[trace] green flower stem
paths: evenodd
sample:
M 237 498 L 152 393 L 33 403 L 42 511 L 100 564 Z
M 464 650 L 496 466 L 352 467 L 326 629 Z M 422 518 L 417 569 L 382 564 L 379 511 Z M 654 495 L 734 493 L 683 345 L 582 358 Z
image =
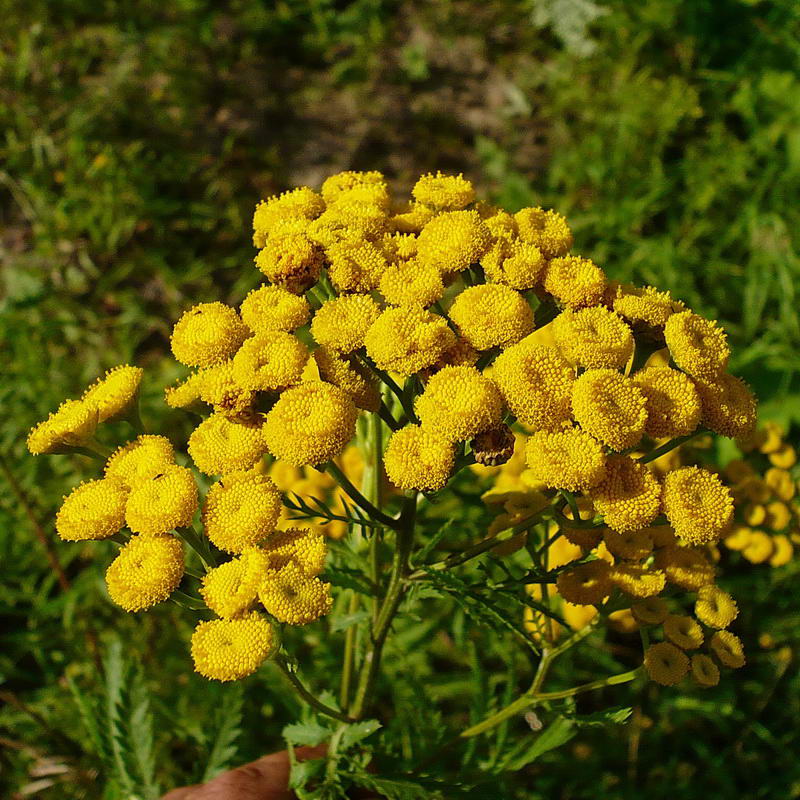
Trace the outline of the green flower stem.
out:
M 82 441 L 80 445 L 73 446 L 71 449 L 75 452 L 88 456 L 92 458 L 99 459 L 104 461 L 110 457 L 112 450 L 94 439 Z
M 342 671 L 340 685 L 340 706 L 346 709 L 349 702 L 350 689 L 352 681 L 353 669 L 355 660 L 357 625 L 350 625 L 345 632 L 345 640 Z M 355 614 L 358 610 L 360 601 L 357 593 L 351 590 L 351 594 L 348 609 L 349 614 Z
M 321 713 L 327 716 L 345 723 L 349 723 L 355 721 L 343 713 L 322 703 L 304 686 L 290 667 L 284 657 L 280 655 L 275 658 L 273 662 L 292 685 L 299 695 L 312 707 Z
M 492 729 L 506 720 L 524 711 L 544 699 L 559 699 L 543 695 L 540 691 L 552 663 L 556 658 L 589 635 L 597 627 L 599 616 L 591 622 L 552 650 L 544 650 L 531 686 L 522 696 L 499 711 L 467 729 L 460 734 L 463 739 L 478 735 Z M 584 687 L 572 687 L 576 690 L 569 689 L 563 696 L 572 696 L 568 693 L 575 694 L 579 691 L 611 684 L 604 683 L 610 679 L 604 679 L 588 684 Z M 619 677 L 613 675 L 611 679 Z M 553 693 L 559 695 L 563 693 Z
M 397 431 L 403 426 L 395 419 L 390 410 L 382 399 L 378 411 L 378 415 L 392 431 Z
M 674 449 L 701 435 L 709 432 L 708 429 L 702 427 L 692 433 L 684 436 L 674 438 L 637 460 L 641 463 L 648 463 L 659 458 Z
M 207 571 L 216 566 L 216 558 L 212 552 L 207 540 L 199 534 L 192 528 L 187 527 L 175 528 L 176 535 L 181 539 L 197 554 Z
M 398 520 L 384 513 L 368 500 L 363 495 L 352 483 L 336 463 L 332 460 L 327 463 L 326 470 L 332 474 L 339 485 L 356 505 L 357 505 L 373 519 L 390 528 L 397 529 L 398 525 L 400 524 Z
M 600 679 L 565 690 L 555 692 L 539 693 L 536 697 L 537 701 L 547 701 L 567 698 L 582 693 L 609 686 L 616 685 L 632 681 L 644 673 L 644 668 L 642 665 L 632 670 Z
M 349 709 L 350 716 L 357 720 L 362 718 L 368 709 L 379 667 L 384 645 L 393 620 L 402 599 L 409 567 L 409 557 L 412 549 L 417 506 L 416 495 L 405 498 L 397 529 L 397 538 L 389 582 L 377 619 L 372 628 L 371 645 L 366 654 L 360 670 L 358 686 L 353 702 Z

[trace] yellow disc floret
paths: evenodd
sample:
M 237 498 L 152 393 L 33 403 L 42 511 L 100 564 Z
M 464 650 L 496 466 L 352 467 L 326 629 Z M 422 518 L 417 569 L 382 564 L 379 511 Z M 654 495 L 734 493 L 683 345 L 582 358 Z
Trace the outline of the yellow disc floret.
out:
M 230 618 L 238 616 L 250 610 L 256 601 L 258 589 L 264 579 L 268 566 L 268 559 L 265 553 L 257 548 L 250 547 L 243 551 L 242 555 L 208 571 L 203 578 L 200 593 L 209 608 L 221 617 Z
M 613 585 L 629 596 L 637 598 L 646 598 L 655 596 L 662 592 L 666 584 L 666 578 L 663 572 L 637 564 L 620 562 L 615 564 L 610 568 L 609 577 Z
M 495 384 L 472 366 L 451 366 L 443 368 L 431 377 L 423 393 L 416 399 L 416 410 L 422 426 L 452 441 L 460 441 L 469 439 L 486 430 L 497 427 L 502 419 L 503 405 L 502 398 Z
M 522 208 L 514 216 L 520 238 L 538 247 L 546 258 L 554 258 L 566 255 L 572 246 L 573 240 L 571 231 L 564 216 L 553 210 L 547 210 L 537 207 Z
M 663 326 L 672 314 L 685 310 L 681 302 L 673 300 L 668 290 L 662 292 L 650 286 L 640 288 L 629 286 L 622 287 L 617 286 L 611 303 L 614 311 L 637 326 L 645 325 L 658 328 Z
M 267 238 L 278 223 L 288 219 L 303 219 L 310 220 L 320 215 L 325 210 L 325 203 L 320 195 L 307 187 L 299 187 L 293 190 L 285 192 L 278 196 L 274 196 L 260 202 L 256 207 L 253 219 L 254 241 L 257 247 L 263 247 Z
M 456 337 L 442 317 L 415 306 L 411 307 L 385 309 L 368 330 L 365 339 L 367 353 L 380 369 L 395 371 L 407 376 L 432 365 L 456 342 Z
M 699 686 L 706 687 L 712 687 L 718 684 L 720 677 L 720 672 L 718 667 L 710 657 L 702 653 L 698 653 L 693 655 L 691 659 L 691 674 L 693 679 Z
M 727 667 L 735 669 L 740 668 L 745 665 L 745 658 L 743 645 L 740 639 L 734 634 L 728 631 L 721 630 L 714 633 L 709 643 L 711 650 L 720 662 Z
M 475 210 L 460 210 L 442 213 L 430 220 L 421 231 L 418 240 L 418 251 L 417 256 L 420 262 L 434 266 L 442 273 L 459 272 L 478 262 L 491 244 L 491 233 Z
M 410 305 L 429 306 L 441 298 L 444 293 L 444 286 L 441 273 L 437 267 L 431 264 L 421 263 L 415 259 L 395 264 L 387 268 L 380 280 L 380 291 L 388 303 L 399 306 Z
M 327 547 L 324 535 L 320 532 L 305 528 L 289 528 L 276 532 L 268 538 L 262 549 L 267 561 L 268 567 L 273 570 L 279 570 L 291 562 L 297 563 L 308 576 L 317 576 L 323 571 L 327 554 Z
M 651 438 L 669 438 L 687 435 L 693 432 L 699 423 L 701 411 L 700 398 L 693 382 L 683 373 L 668 367 L 649 367 L 636 372 L 632 378 L 646 398 L 647 417 L 645 431 Z
M 299 382 L 309 357 L 308 349 L 295 335 L 279 331 L 273 331 L 248 339 L 234 356 L 232 373 L 235 379 L 241 386 L 254 391 L 281 391 Z
M 107 478 L 80 484 L 66 497 L 56 516 L 56 530 L 60 538 L 66 541 L 75 541 L 104 539 L 116 533 L 123 527 L 125 520 L 125 505 L 128 493 L 127 487 L 116 479 Z
M 590 494 L 596 509 L 604 518 L 606 524 L 615 531 L 623 532 L 641 529 L 650 524 L 659 513 L 661 505 L 661 488 L 656 477 L 646 466 L 626 456 L 613 456 L 608 459 L 606 475 L 603 481 L 591 490 Z
M 695 614 L 700 621 L 711 627 L 718 629 L 723 629 L 728 627 L 738 615 L 738 607 L 731 595 L 715 586 L 711 585 L 705 585 L 698 590 L 698 596 L 695 606 Z
M 553 431 L 562 428 L 570 420 L 572 390 L 575 378 L 574 368 L 556 349 L 523 341 L 503 352 L 495 361 L 492 374 L 508 407 L 521 423 L 531 426 L 535 430 L 543 429 Z
M 533 313 L 529 304 L 521 294 L 507 286 L 499 284 L 486 284 L 468 288 L 459 294 L 449 310 L 449 316 L 458 328 L 462 337 L 478 350 L 486 350 L 496 346 L 507 347 L 516 343 L 532 332 L 534 326 Z
M 572 395 L 572 407 L 574 416 L 583 429 L 614 450 L 622 450 L 635 446 L 643 435 L 648 416 L 645 395 L 633 381 L 618 372 L 608 369 L 587 370 L 576 380 Z
M 202 513 L 203 526 L 209 539 L 219 549 L 232 553 L 241 553 L 247 548 L 257 545 L 273 532 L 281 511 L 281 494 L 271 479 L 255 470 L 239 470 L 224 475 L 219 481 L 211 486 L 206 496 Z
M 198 506 L 198 490 L 191 470 L 172 464 L 148 480 L 139 482 L 133 486 L 127 499 L 125 515 L 127 525 L 133 532 L 154 535 L 166 533 L 172 529 L 191 525 L 193 515 Z
M 207 678 L 220 681 L 239 680 L 255 672 L 262 663 L 272 655 L 278 644 L 271 624 L 255 611 L 239 619 L 219 619 L 200 622 L 192 635 L 191 652 L 196 672 Z
M 656 597 L 649 597 L 641 600 L 635 603 L 631 606 L 631 611 L 635 619 L 641 624 L 651 626 L 662 624 L 668 615 L 668 607 L 666 603 L 662 598 Z
M 516 290 L 524 291 L 532 288 L 540 281 L 545 269 L 546 261 L 541 251 L 533 244 L 514 238 L 503 237 L 498 239 L 482 257 L 480 262 L 489 281 L 504 284 Z
M 397 487 L 404 490 L 436 491 L 444 487 L 453 469 L 455 461 L 455 447 L 449 439 L 419 426 L 410 425 L 392 434 L 384 455 L 384 462 L 388 478 Z
M 293 331 L 306 323 L 310 315 L 310 306 L 304 297 L 294 294 L 279 286 L 265 285 L 249 292 L 240 305 L 240 314 L 243 322 L 252 332 L 258 334 L 273 331 Z
M 593 437 L 577 428 L 571 428 L 560 432 L 539 431 L 533 434 L 526 445 L 526 459 L 533 479 L 541 481 L 550 488 L 566 489 L 570 491 L 583 491 L 598 484 L 605 476 L 606 457 L 602 447 Z
M 270 237 L 265 246 L 260 250 L 255 259 L 256 266 L 272 283 L 282 287 L 292 293 L 299 295 L 315 284 L 320 274 L 324 261 L 324 252 L 321 246 L 305 233 L 293 232 Z
M 598 559 L 569 568 L 559 574 L 557 580 L 557 588 L 560 595 L 569 602 L 578 605 L 599 605 L 609 596 L 613 588 L 610 578 L 610 569 L 608 563 L 602 559 Z
M 290 562 L 280 569 L 268 572 L 259 589 L 259 598 L 265 609 L 278 620 L 293 625 L 303 625 L 314 621 L 329 612 L 332 606 L 331 587 L 329 583 L 321 581 L 318 577 L 307 574 L 297 562 Z
M 322 196 L 327 203 L 332 203 L 348 192 L 357 187 L 364 186 L 378 186 L 385 185 L 385 179 L 382 173 L 378 171 L 356 171 L 348 170 L 329 176 L 323 183 L 321 189 Z
M 713 565 L 697 550 L 693 548 L 675 545 L 671 545 L 658 550 L 655 555 L 654 566 L 664 571 L 667 577 L 668 582 L 686 590 L 695 591 L 701 587 L 714 582 L 715 572 Z
M 263 431 L 263 422 L 261 418 L 249 420 L 232 420 L 216 412 L 202 422 L 192 433 L 188 442 L 188 452 L 198 469 L 207 475 L 217 475 L 238 470 L 250 468 L 264 453 L 267 449 Z
M 663 508 L 668 520 L 681 540 L 690 545 L 699 545 L 717 542 L 729 528 L 733 518 L 733 502 L 730 492 L 717 475 L 705 469 L 697 467 L 684 467 L 668 473 L 664 479 L 663 494 Z
M 669 614 L 664 621 L 663 628 L 666 638 L 683 650 L 691 650 L 699 648 L 703 644 L 704 637 L 701 625 L 694 619 L 687 615 Z
M 61 452 L 72 447 L 80 446 L 91 438 L 98 424 L 98 410 L 95 405 L 79 400 L 67 400 L 44 421 L 35 426 L 30 432 L 27 438 L 27 447 L 33 455 Z
M 97 408 L 99 423 L 126 413 L 136 400 L 143 373 L 142 368 L 126 365 L 121 365 L 108 370 L 103 377 L 99 379 L 87 389 L 82 398 L 84 402 Z
M 187 366 L 207 367 L 221 362 L 231 357 L 249 334 L 247 326 L 243 323 L 234 309 L 219 302 L 213 302 L 196 305 L 184 313 L 174 327 L 171 338 L 171 348 L 176 359 Z
M 576 309 L 599 304 L 606 286 L 606 275 L 592 260 L 577 256 L 553 258 L 548 264 L 544 276 L 544 288 L 565 306 Z
M 319 344 L 337 351 L 347 354 L 359 349 L 364 345 L 364 339 L 369 328 L 378 318 L 381 312 L 377 303 L 368 295 L 353 294 L 326 301 L 314 316 L 311 326 L 311 333 Z
M 184 570 L 183 546 L 180 540 L 173 536 L 149 536 L 145 537 L 133 537 L 121 550 L 106 572 L 107 589 L 112 601 L 127 611 L 134 612 L 148 608 L 167 599 L 180 583 Z
M 412 189 L 412 194 L 415 200 L 438 210 L 447 211 L 463 209 L 475 199 L 475 191 L 471 182 L 464 178 L 462 174 L 454 175 L 447 175 L 437 171 L 437 174 L 429 173 L 421 176 Z
M 731 438 L 745 438 L 751 434 L 756 427 L 757 403 L 753 393 L 744 381 L 727 373 L 722 373 L 710 382 L 697 380 L 696 384 L 702 405 L 702 420 L 707 427 L 718 434 Z
M 351 357 L 344 356 L 326 347 L 321 347 L 314 351 L 313 356 L 322 380 L 337 387 L 346 393 L 353 401 L 357 408 L 376 412 L 380 405 L 380 391 L 375 376 L 359 362 Z
M 382 251 L 374 243 L 364 240 L 338 242 L 327 249 L 329 278 L 338 292 L 368 292 L 377 288 L 388 264 Z
M 341 389 L 328 383 L 314 382 L 299 385 L 284 392 L 268 413 L 264 427 L 264 438 L 269 452 L 277 458 L 297 466 L 322 464 L 339 454 L 354 435 L 357 411 L 352 399 Z
M 610 368 L 617 369 L 625 366 L 633 353 L 634 340 L 631 329 L 617 314 L 601 306 L 574 311 L 567 309 L 553 320 L 553 332 L 556 344 L 564 355 L 573 363 L 579 366 L 590 368 Z
M 670 316 L 665 325 L 664 333 L 666 342 L 673 360 L 678 367 L 694 377 L 707 380 L 713 379 L 726 368 L 730 353 L 725 333 L 714 321 L 710 321 L 690 311 L 684 311 Z
M 141 482 L 149 480 L 175 463 L 175 454 L 171 443 L 166 437 L 154 435 L 141 435 L 134 440 L 118 448 L 109 458 L 105 466 L 105 473 L 107 477 L 119 479 L 123 484 L 130 488 Z
M 669 642 L 662 642 L 648 646 L 644 656 L 644 665 L 650 679 L 664 686 L 671 686 L 680 682 L 689 670 L 689 660 L 685 653 Z

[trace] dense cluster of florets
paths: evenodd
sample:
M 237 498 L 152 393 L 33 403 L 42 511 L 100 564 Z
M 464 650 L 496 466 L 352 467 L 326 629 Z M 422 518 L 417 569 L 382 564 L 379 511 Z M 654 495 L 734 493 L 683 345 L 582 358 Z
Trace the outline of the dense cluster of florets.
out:
M 501 470 L 498 480 L 517 481 L 497 525 L 514 525 L 542 512 L 560 544 L 551 546 L 551 563 L 560 562 L 556 590 L 569 612 L 585 621 L 613 596 L 630 598 L 629 623 L 664 625 L 664 640 L 648 649 L 644 662 L 653 679 L 669 684 L 690 670 L 699 684 L 713 684 L 717 662 L 730 666 L 737 660 L 735 636 L 724 630 L 736 616 L 733 601 L 713 586 L 715 573 L 706 549 L 735 535 L 732 493 L 715 473 L 696 465 L 662 468 L 665 442 L 707 430 L 735 438 L 753 432 L 756 402 L 745 383 L 728 373 L 729 350 L 723 329 L 657 289 L 617 284 L 591 259 L 575 253 L 567 219 L 554 210 L 531 206 L 512 213 L 476 201 L 474 186 L 461 175 L 427 174 L 418 180 L 408 201 L 395 200 L 382 173 L 349 171 L 327 178 L 319 192 L 304 186 L 260 202 L 253 217 L 254 265 L 268 280 L 234 306 L 205 302 L 185 310 L 172 331 L 171 352 L 186 369 L 184 378 L 165 390 L 169 407 L 195 411 L 203 417 L 187 441 L 188 462 L 162 437 L 142 435 L 109 458 L 104 478 L 78 486 L 59 512 L 58 532 L 70 541 L 113 537 L 126 543 L 108 574 L 109 592 L 126 609 L 137 610 L 162 601 L 184 580 L 182 539 L 200 554 L 205 568 L 196 592 L 218 619 L 200 623 L 191 644 L 197 670 L 224 681 L 248 674 L 278 646 L 273 623 L 307 624 L 331 609 L 331 587 L 320 578 L 325 556 L 323 532 L 314 526 L 294 529 L 285 510 L 328 504 L 327 532 L 338 538 L 348 530 L 348 504 L 330 475 L 353 475 L 352 444 L 362 413 L 380 416 L 383 466 L 390 491 L 436 493 L 464 466 Z M 31 431 L 29 449 L 37 453 L 89 447 L 99 422 L 129 413 L 141 371 L 122 366 Z M 649 624 L 637 609 L 671 588 L 697 593 L 694 619 L 673 613 Z M 684 655 L 705 642 L 704 626 L 722 630 L 708 639 L 710 654 Z M 774 474 L 767 483 L 780 498 L 787 495 L 786 478 Z M 209 477 L 210 488 L 200 498 L 194 471 Z M 778 515 L 767 499 L 754 504 Z

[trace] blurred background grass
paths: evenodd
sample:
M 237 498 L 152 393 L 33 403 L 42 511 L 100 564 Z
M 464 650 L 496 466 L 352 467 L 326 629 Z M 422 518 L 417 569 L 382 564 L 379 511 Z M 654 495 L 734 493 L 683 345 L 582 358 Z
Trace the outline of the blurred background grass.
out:
M 80 763 L 84 751 L 64 677 L 68 664 L 78 675 L 90 676 L 93 641 L 119 631 L 146 665 L 150 679 L 164 679 L 159 693 L 174 725 L 174 742 L 165 746 L 174 779 L 188 778 L 207 720 L 188 710 L 205 687 L 186 674 L 184 621 L 169 608 L 141 619 L 123 618 L 102 599 L 102 559 L 97 549 L 56 543 L 51 520 L 63 492 L 91 473 L 91 465 L 25 455 L 24 435 L 32 424 L 106 368 L 126 360 L 150 367 L 144 394 L 155 401 L 172 375 L 160 361 L 175 317 L 188 303 L 215 299 L 237 302 L 260 275 L 252 267 L 249 220 L 259 198 L 297 184 L 319 185 L 324 176 L 340 169 L 381 169 L 398 190 L 406 191 L 423 170 L 464 171 L 484 193 L 513 210 L 531 204 L 554 206 L 569 216 L 578 251 L 594 257 L 613 278 L 654 283 L 718 319 L 729 331 L 737 370 L 763 397 L 763 413 L 787 421 L 799 415 L 798 222 L 800 222 L 800 7 L 793 0 L 1 0 L 3 31 L 0 51 L 0 614 L 5 618 L 0 673 L 7 703 L 0 715 L 4 796 L 40 780 L 39 797 L 65 797 L 47 778 L 30 777 L 54 754 Z M 571 785 L 567 797 L 590 792 L 603 779 L 608 795 L 631 796 L 643 785 L 653 797 L 692 796 L 693 786 L 735 792 L 736 781 L 746 781 L 750 797 L 800 796 L 800 782 L 781 753 L 796 746 L 799 680 L 784 661 L 767 653 L 741 681 L 698 710 L 663 692 L 655 706 L 665 723 L 639 745 L 633 770 L 629 734 L 596 741 L 581 777 L 560 765 Z M 749 584 L 753 635 L 769 630 L 775 643 L 797 647 L 798 612 L 783 592 L 792 573 L 762 573 Z M 174 621 L 179 629 L 173 648 L 147 648 Z M 244 737 L 239 756 L 256 755 L 265 739 Z M 43 542 L 64 568 L 60 579 L 47 562 Z M 160 422 L 172 428 L 182 423 L 160 411 Z

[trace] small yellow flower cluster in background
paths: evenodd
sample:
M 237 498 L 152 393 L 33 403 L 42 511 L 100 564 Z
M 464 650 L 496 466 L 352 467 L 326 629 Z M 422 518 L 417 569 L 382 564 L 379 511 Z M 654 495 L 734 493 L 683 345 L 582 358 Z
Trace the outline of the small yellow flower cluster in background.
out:
M 800 505 L 797 457 L 794 447 L 784 440 L 784 431 L 777 423 L 768 422 L 749 438 L 738 442 L 742 452 L 742 457 L 728 463 L 722 472 L 733 493 L 736 504 L 736 521 L 730 533 L 724 538 L 723 543 L 728 549 L 739 552 L 744 559 L 755 564 L 767 563 L 774 567 L 781 567 L 792 559 L 795 547 L 800 546 Z

